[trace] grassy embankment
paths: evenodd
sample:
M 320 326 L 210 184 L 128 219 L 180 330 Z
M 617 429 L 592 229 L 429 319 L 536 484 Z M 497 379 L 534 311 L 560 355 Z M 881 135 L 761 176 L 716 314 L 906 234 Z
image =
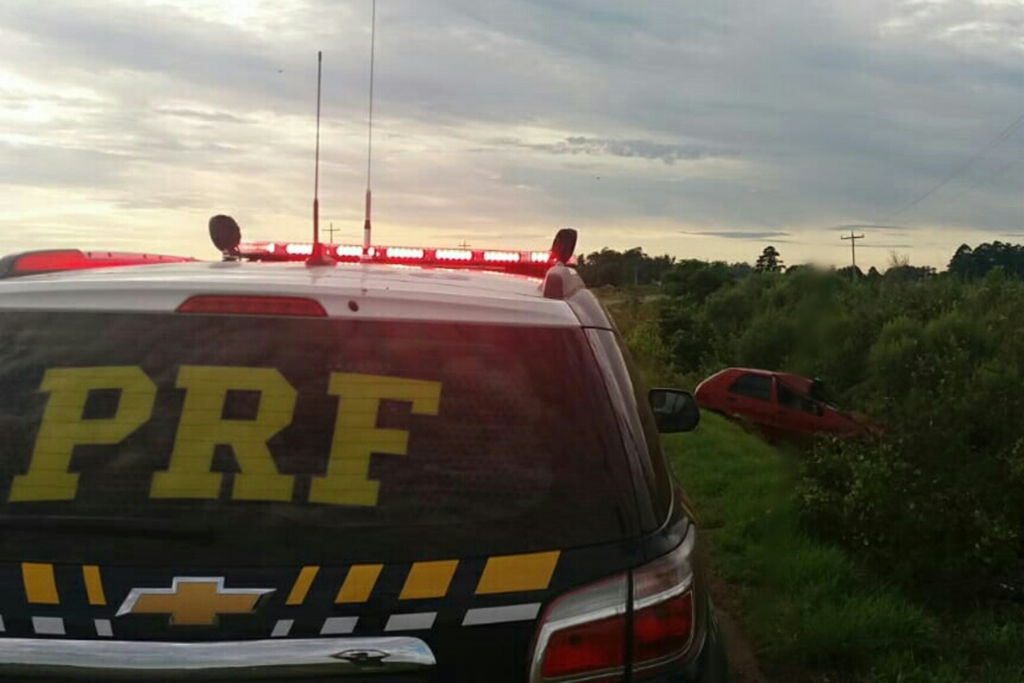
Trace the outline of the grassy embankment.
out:
M 739 622 L 755 649 L 763 673 L 771 681 L 942 683 L 974 681 L 989 683 L 1021 683 L 1024 679 L 1024 619 L 1003 619 L 990 610 L 980 609 L 968 615 L 940 614 L 913 603 L 898 589 L 884 585 L 863 571 L 843 549 L 808 537 L 800 528 L 794 492 L 797 458 L 772 447 L 715 415 L 705 415 L 697 432 L 664 440 L 674 469 L 698 510 L 705 544 L 718 575 L 727 587 L 727 608 Z

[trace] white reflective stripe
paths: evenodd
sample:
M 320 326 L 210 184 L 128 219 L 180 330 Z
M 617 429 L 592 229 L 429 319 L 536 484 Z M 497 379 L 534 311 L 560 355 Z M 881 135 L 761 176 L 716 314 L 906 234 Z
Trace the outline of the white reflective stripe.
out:
M 5 632 L 6 630 L 4 622 L 2 616 L 0 616 L 0 633 Z
M 427 613 L 400 614 L 391 616 L 388 621 L 385 628 L 385 632 L 420 630 L 426 630 L 432 628 L 437 615 L 436 611 Z
M 280 638 L 288 636 L 294 624 L 294 620 L 280 620 L 275 624 L 270 637 L 276 638 Z
M 541 608 L 541 603 L 533 603 L 498 607 L 472 609 L 468 610 L 463 621 L 463 626 L 468 626 L 500 623 L 532 620 L 536 618 Z
M 94 623 L 97 634 L 100 637 L 113 637 L 112 624 L 110 620 L 100 619 L 95 619 Z
M 33 617 L 32 622 L 35 633 L 39 635 L 66 635 L 64 622 L 63 618 L 53 617 Z
M 320 633 L 322 635 L 345 635 L 350 634 L 354 631 L 358 621 L 358 617 L 334 617 L 326 619 Z

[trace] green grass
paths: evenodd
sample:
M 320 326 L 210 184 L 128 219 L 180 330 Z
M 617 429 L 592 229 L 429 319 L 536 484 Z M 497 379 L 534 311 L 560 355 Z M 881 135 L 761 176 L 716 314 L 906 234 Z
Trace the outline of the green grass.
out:
M 729 587 L 729 607 L 754 645 L 762 670 L 772 682 L 952 683 L 957 682 L 1024 683 L 1024 614 L 998 615 L 988 609 L 953 618 L 913 604 L 900 590 L 870 577 L 841 548 L 808 537 L 800 528 L 794 495 L 795 459 L 716 416 L 705 414 L 696 433 L 665 439 L 665 446 L 673 467 L 698 512 L 703 542 L 720 579 Z

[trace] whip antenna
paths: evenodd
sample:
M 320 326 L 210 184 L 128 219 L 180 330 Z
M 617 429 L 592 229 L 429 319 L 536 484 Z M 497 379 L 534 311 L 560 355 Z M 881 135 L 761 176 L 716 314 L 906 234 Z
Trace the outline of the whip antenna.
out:
M 369 92 L 368 142 L 367 167 L 367 186 L 365 198 L 365 217 L 364 224 L 363 259 L 369 258 L 371 243 L 371 219 L 372 197 L 371 192 L 373 121 L 374 86 L 376 8 L 376 0 L 373 0 L 372 8 L 371 41 L 370 77 Z
M 316 135 L 315 170 L 313 212 L 313 243 L 311 253 L 306 265 L 310 266 L 327 265 L 331 263 L 325 256 L 323 246 L 320 241 L 319 230 L 319 205 L 318 201 L 319 167 L 320 125 L 321 97 L 322 69 L 322 52 L 318 50 L 317 81 Z

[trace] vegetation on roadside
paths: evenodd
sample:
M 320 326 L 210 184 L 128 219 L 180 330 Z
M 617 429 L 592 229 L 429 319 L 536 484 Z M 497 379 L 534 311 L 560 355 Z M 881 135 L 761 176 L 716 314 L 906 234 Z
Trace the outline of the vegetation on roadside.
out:
M 673 262 L 654 283 L 600 291 L 648 382 L 693 388 L 701 378 L 728 365 L 767 367 L 822 378 L 845 407 L 878 417 L 889 427 L 886 438 L 857 442 L 821 441 L 810 451 L 780 451 L 715 416 L 705 415 L 698 433 L 665 439 L 669 457 L 699 511 L 707 547 L 735 605 L 729 605 L 751 639 L 768 680 L 874 683 L 883 682 L 1024 681 L 1024 419 L 1024 251 L 1005 245 L 986 245 L 974 250 L 961 248 L 944 274 L 912 266 L 894 254 L 890 270 L 865 276 L 803 267 L 775 271 L 693 261 Z
M 1024 380 L 1024 283 L 995 268 L 975 282 L 952 277 L 853 279 L 804 267 L 794 272 L 759 272 L 737 280 L 726 265 L 680 262 L 663 275 L 660 296 L 618 291 L 608 302 L 649 381 L 671 381 L 692 387 L 699 379 L 730 365 L 790 371 L 823 379 L 843 407 L 872 415 L 888 426 L 888 436 L 873 442 L 822 442 L 804 458 L 798 483 L 801 517 L 806 529 L 844 546 L 876 572 L 927 598 L 941 594 L 943 601 L 1010 598 L 1024 587 Z
M 957 682 L 1018 683 L 1024 679 L 1024 621 L 989 607 L 958 617 L 911 602 L 899 588 L 889 585 L 858 563 L 855 556 L 833 543 L 817 539 L 802 530 L 798 500 L 793 491 L 799 476 L 797 459 L 768 445 L 715 415 L 705 415 L 696 433 L 664 439 L 668 458 L 698 510 L 702 541 L 709 550 L 717 574 L 732 590 L 730 604 L 725 605 L 739 620 L 755 648 L 762 671 L 771 681 L 878 683 L 952 683 Z

